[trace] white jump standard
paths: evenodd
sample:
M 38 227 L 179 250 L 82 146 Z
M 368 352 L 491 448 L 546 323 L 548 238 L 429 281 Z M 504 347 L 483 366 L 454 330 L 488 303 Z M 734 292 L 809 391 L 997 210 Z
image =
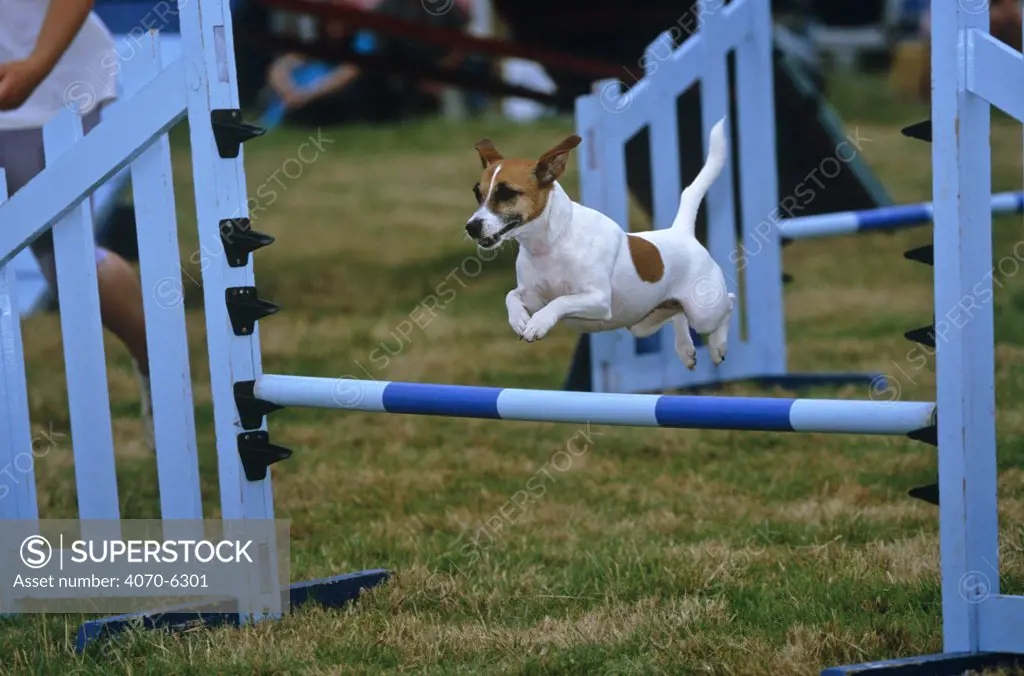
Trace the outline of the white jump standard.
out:
M 182 56 L 164 65 L 155 31 L 141 37 L 123 67 L 134 72 L 129 80 L 138 85 L 84 138 L 81 117 L 66 108 L 44 128 L 46 168 L 9 199 L 0 173 L 0 467 L 18 467 L 17 489 L 0 500 L 0 519 L 38 521 L 39 513 L 32 460 L 34 456 L 13 259 L 49 227 L 53 230 L 79 519 L 121 519 L 94 251 L 94 220 L 88 197 L 124 170 L 130 169 L 139 248 L 146 330 L 150 358 L 160 511 L 165 533 L 177 520 L 202 520 L 203 514 L 184 304 L 164 302 L 154 291 L 170 288 L 183 291 L 168 131 L 187 117 L 200 247 L 204 254 L 202 274 L 222 520 L 274 519 L 273 492 L 268 474 L 253 479 L 242 470 L 249 457 L 280 459 L 287 456 L 269 442 L 266 430 L 245 428 L 236 403 L 236 380 L 244 382 L 261 374 L 259 333 L 254 321 L 277 308 L 257 298 L 250 253 L 274 240 L 249 228 L 241 144 L 263 131 L 244 123 L 239 109 L 230 10 L 228 0 L 178 0 Z M 327 606 L 340 605 L 388 578 L 387 570 L 371 570 L 278 588 L 276 552 L 272 550 L 243 580 L 247 599 L 227 599 L 224 612 L 208 613 L 180 607 L 90 621 L 79 626 L 76 647 L 81 652 L 92 642 L 128 627 L 174 627 L 197 622 L 243 624 L 277 617 L 273 601 L 287 596 L 292 607 L 313 599 Z M 3 599 L 1 612 L 16 611 L 20 598 L 13 591 Z
M 956 317 L 958 330 L 947 332 L 936 345 L 938 426 L 933 441 L 938 447 L 939 528 L 943 641 L 942 654 L 834 668 L 822 673 L 828 676 L 859 673 L 952 675 L 1024 659 L 1024 596 L 1001 593 L 995 405 L 994 302 L 971 305 L 969 320 L 960 312 L 964 298 L 992 298 L 992 198 L 990 128 L 991 106 L 1024 123 L 1024 55 L 989 35 L 990 16 L 987 5 L 931 0 L 931 132 L 919 133 L 928 123 L 905 128 L 904 134 L 932 143 L 933 250 L 907 252 L 908 257 L 933 266 L 934 315 Z

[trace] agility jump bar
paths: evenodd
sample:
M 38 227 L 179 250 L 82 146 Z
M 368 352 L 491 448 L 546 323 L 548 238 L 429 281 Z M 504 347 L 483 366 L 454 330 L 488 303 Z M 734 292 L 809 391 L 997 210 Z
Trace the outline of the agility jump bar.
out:
M 781 221 L 779 229 L 781 237 L 789 239 L 805 239 L 844 235 L 877 230 L 894 230 L 922 225 L 931 222 L 933 218 L 933 208 L 931 202 L 916 204 L 889 206 L 866 210 L 839 212 L 786 219 Z M 992 195 L 992 214 L 1008 214 L 1024 212 L 1024 192 L 1006 192 Z
M 764 398 L 597 393 L 377 381 L 342 378 L 338 379 L 268 374 L 257 379 L 254 388 L 255 398 L 283 407 L 308 407 L 370 412 L 544 422 L 701 429 L 890 435 L 904 435 L 934 425 L 934 402 Z

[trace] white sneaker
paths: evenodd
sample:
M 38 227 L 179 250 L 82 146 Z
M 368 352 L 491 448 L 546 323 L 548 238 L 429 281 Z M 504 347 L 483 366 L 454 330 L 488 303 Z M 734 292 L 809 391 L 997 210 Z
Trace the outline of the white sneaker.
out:
M 150 377 L 142 374 L 137 362 L 133 361 L 133 367 L 139 384 L 141 404 L 141 410 L 140 417 L 142 421 L 143 428 L 144 442 L 151 452 L 155 452 L 155 440 L 154 425 L 152 411 Z

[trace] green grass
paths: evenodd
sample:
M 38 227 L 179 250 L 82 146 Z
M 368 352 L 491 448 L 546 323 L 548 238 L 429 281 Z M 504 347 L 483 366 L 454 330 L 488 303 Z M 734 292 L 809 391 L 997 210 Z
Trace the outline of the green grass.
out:
M 907 488 L 935 478 L 935 449 L 903 438 L 646 429 L 463 420 L 289 409 L 268 418 L 274 441 L 295 451 L 273 471 L 277 517 L 291 520 L 292 579 L 301 580 L 381 566 L 395 571 L 395 578 L 345 610 L 301 609 L 279 622 L 241 630 L 197 630 L 181 635 L 139 634 L 74 655 L 72 648 L 79 616 L 27 617 L 0 623 L 0 673 L 336 674 L 341 673 L 540 673 L 815 674 L 824 666 L 940 651 L 942 647 L 936 509 L 905 497 Z M 308 131 L 280 130 L 245 146 L 248 193 L 260 203 L 253 226 L 278 240 L 254 255 L 259 291 L 284 309 L 260 324 L 264 371 L 396 380 L 559 388 L 576 338 L 561 326 L 542 342 L 526 346 L 507 327 L 503 296 L 514 282 L 513 251 L 460 271 L 477 254 L 461 234 L 480 167 L 472 143 L 489 135 L 506 156 L 536 156 L 573 130 L 570 119 L 523 127 L 489 120 L 450 124 L 430 121 L 391 128 L 324 129 L 325 152 L 294 180 L 272 177 L 308 138 Z M 927 227 L 895 234 L 800 242 L 784 250 L 784 267 L 797 280 L 785 288 L 790 367 L 796 371 L 878 370 L 890 374 L 906 401 L 934 398 L 934 361 L 901 336 L 932 317 L 932 271 L 903 259 L 903 251 L 930 241 Z M 1000 493 L 1003 534 L 1002 587 L 1019 593 L 1024 585 L 1024 471 L 1024 319 L 1024 274 L 1001 274 L 995 296 Z M 847 125 L 868 138 L 864 155 L 898 202 L 930 200 L 930 147 L 901 137 L 898 129 L 927 115 L 925 108 L 894 103 L 876 80 L 833 85 L 834 100 Z M 183 129 L 173 134 L 179 222 L 206 515 L 216 519 L 219 505 L 191 174 Z M 108 334 L 107 349 L 123 517 L 152 518 L 159 514 L 154 461 L 140 444 L 135 387 L 125 349 Z M 58 317 L 35 315 L 24 324 L 34 427 L 69 432 Z M 76 505 L 70 444 L 65 441 L 36 463 L 42 517 L 74 518 Z M 994 189 L 1018 189 L 1021 176 L 1020 127 L 993 121 Z M 1013 255 L 1022 222 L 1016 216 L 995 222 L 995 259 Z M 397 327 L 431 295 L 440 302 L 436 318 L 402 336 Z M 851 387 L 813 394 L 866 399 L 867 393 Z M 572 196 L 578 195 L 575 161 L 564 181 Z M 733 385 L 724 393 L 765 395 L 751 386 Z

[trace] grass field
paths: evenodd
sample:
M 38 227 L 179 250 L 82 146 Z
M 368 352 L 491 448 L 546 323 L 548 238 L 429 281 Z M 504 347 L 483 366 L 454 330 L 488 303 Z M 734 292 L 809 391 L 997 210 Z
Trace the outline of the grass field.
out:
M 937 509 L 905 496 L 906 489 L 935 479 L 935 449 L 903 438 L 587 427 L 289 409 L 268 418 L 273 439 L 296 453 L 273 469 L 277 516 L 292 520 L 292 579 L 303 580 L 369 568 L 389 567 L 397 576 L 344 611 L 302 610 L 277 623 L 241 630 L 198 630 L 182 635 L 139 634 L 76 657 L 72 645 L 79 617 L 33 617 L 0 623 L 0 673 L 168 673 L 172 674 L 525 673 L 816 674 L 823 666 L 941 651 Z M 246 167 L 255 228 L 278 240 L 254 256 L 260 295 L 282 305 L 282 312 L 259 323 L 265 372 L 559 389 L 576 339 L 561 326 L 539 344 L 522 344 L 507 325 L 503 296 L 514 283 L 513 248 L 484 263 L 462 234 L 479 168 L 473 142 L 488 134 L 505 154 L 536 156 L 573 129 L 569 119 L 524 128 L 495 122 L 419 123 L 392 129 L 323 129 L 323 152 L 293 180 L 279 171 L 308 138 L 308 131 L 277 131 L 246 146 Z M 902 258 L 903 250 L 931 241 L 927 227 L 902 233 L 801 242 L 784 250 L 784 269 L 796 278 L 785 290 L 790 367 L 795 371 L 881 370 L 895 380 L 903 400 L 934 399 L 934 359 L 922 365 L 902 332 L 928 323 L 932 315 L 932 270 Z M 1020 217 L 995 222 L 997 379 L 1003 589 L 1024 588 L 1024 319 L 1024 279 L 1013 247 L 1022 235 Z M 834 98 L 849 129 L 868 139 L 863 153 L 898 202 L 930 200 L 930 146 L 900 137 L 899 127 L 925 118 L 927 110 L 888 102 L 883 84 L 869 81 L 845 84 Z M 207 518 L 220 514 L 195 219 L 184 129 L 174 135 L 182 262 Z M 137 393 L 126 351 L 108 334 L 106 342 L 123 517 L 157 518 L 156 463 L 140 442 Z M 58 317 L 44 313 L 24 323 L 34 429 L 69 434 Z M 46 519 L 77 516 L 71 450 L 66 435 L 36 463 L 41 513 Z M 995 190 L 1020 189 L 1020 127 L 997 118 L 992 129 Z M 448 279 L 436 316 L 403 335 L 397 328 Z M 853 387 L 810 392 L 812 396 L 868 397 Z M 578 196 L 574 158 L 563 184 Z M 726 394 L 765 394 L 750 387 L 731 386 Z

